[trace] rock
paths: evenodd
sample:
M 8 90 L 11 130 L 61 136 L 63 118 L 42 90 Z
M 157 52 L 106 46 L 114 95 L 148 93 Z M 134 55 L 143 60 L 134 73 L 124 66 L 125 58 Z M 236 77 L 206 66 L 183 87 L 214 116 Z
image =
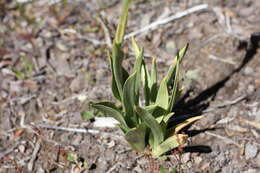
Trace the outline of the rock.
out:
M 77 92 L 81 90 L 83 90 L 81 89 L 85 86 L 84 83 L 85 85 L 85 80 L 83 75 L 81 74 L 78 75 L 78 76 L 74 78 L 70 84 L 70 88 L 72 92 Z
M 243 172 L 244 173 L 259 173 L 259 170 L 254 169 L 250 168 L 248 170 Z
M 182 155 L 182 160 L 181 158 L 182 162 L 183 163 L 187 163 L 190 159 L 190 153 L 185 153 L 183 154 Z
M 250 75 L 254 73 L 254 69 L 250 67 L 246 66 L 244 70 L 244 74 L 246 75 Z
M 227 164 L 227 159 L 224 153 L 222 151 L 216 158 L 215 160 L 219 163 L 220 167 L 221 167 Z
M 200 156 L 196 156 L 194 159 L 195 164 L 199 165 L 201 163 L 202 159 Z
M 233 173 L 233 167 L 232 167 L 228 165 L 228 166 L 223 167 L 222 170 L 223 173 Z
M 232 121 L 233 121 L 234 118 L 227 117 L 225 118 L 220 120 L 215 124 L 226 124 Z
M 245 157 L 247 160 L 250 159 L 254 158 L 257 154 L 258 150 L 258 147 L 257 146 L 253 144 L 247 143 L 245 147 Z
M 177 47 L 175 42 L 173 41 L 167 41 L 166 44 L 166 48 L 165 46 L 167 53 L 168 53 L 172 55 L 175 55 L 177 51 Z

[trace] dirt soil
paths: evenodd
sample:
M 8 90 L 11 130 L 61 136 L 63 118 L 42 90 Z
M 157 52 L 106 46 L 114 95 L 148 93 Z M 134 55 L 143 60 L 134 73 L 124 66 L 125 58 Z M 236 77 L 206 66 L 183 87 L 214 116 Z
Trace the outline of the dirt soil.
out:
M 259 49 L 260 41 L 260 1 L 255 0 L 219 1 L 215 0 L 177 1 L 136 0 L 131 4 L 127 34 L 136 31 L 151 23 L 181 12 L 201 4 L 208 4 L 207 8 L 166 23 L 136 36 L 137 42 L 145 48 L 146 62 L 150 64 L 152 57 L 156 56 L 161 76 L 166 72 L 178 49 L 189 41 L 190 45 L 187 55 L 183 61 L 184 83 L 185 88 L 183 98 L 177 103 L 176 116 L 202 113 L 205 117 L 184 130 L 189 134 L 189 143 L 184 147 L 169 154 L 167 160 L 156 160 L 133 151 L 124 140 L 120 131 L 113 128 L 98 128 L 93 125 L 93 120 L 82 119 L 82 112 L 88 110 L 88 101 L 114 100 L 110 88 L 111 73 L 106 52 L 114 35 L 121 4 L 119 0 L 108 1 L 104 0 L 60 0 L 56 1 L 44 0 L 22 2 L 11 0 L 0 0 L 0 173 L 25 172 L 47 173 L 52 172 L 95 172 L 100 173 L 159 172 L 159 164 L 169 170 L 180 172 L 196 172 L 255 173 L 260 172 L 260 57 Z M 124 46 L 128 56 L 123 64 L 130 70 L 134 61 L 129 41 Z M 68 157 L 77 157 L 77 161 L 71 161 Z

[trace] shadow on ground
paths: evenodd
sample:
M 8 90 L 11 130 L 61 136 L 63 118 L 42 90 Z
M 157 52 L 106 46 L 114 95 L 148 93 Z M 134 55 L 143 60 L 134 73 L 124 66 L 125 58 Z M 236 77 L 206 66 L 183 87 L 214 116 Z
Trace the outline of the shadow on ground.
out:
M 200 115 L 202 115 L 204 112 L 209 106 L 210 101 L 214 100 L 215 97 L 220 89 L 224 87 L 227 82 L 231 79 L 234 74 L 238 73 L 253 59 L 256 54 L 259 47 L 260 37 L 260 32 L 251 34 L 250 40 L 246 42 L 247 41 L 241 41 L 239 47 L 238 45 L 238 49 L 245 49 L 246 53 L 240 66 L 235 69 L 226 77 L 207 89 L 201 92 L 198 96 L 193 99 L 186 101 L 185 101 L 189 96 L 192 91 L 192 90 L 187 91 L 184 95 L 182 99 L 178 102 L 175 108 L 175 112 L 177 116 L 172 119 L 170 124 L 168 125 L 171 127 L 185 121 L 186 119 Z M 185 152 L 190 152 L 209 153 L 212 151 L 210 147 L 202 145 L 186 147 L 184 149 Z M 186 128 L 184 128 L 185 133 L 189 135 L 191 137 L 207 131 L 217 130 L 215 129 L 208 129 L 210 128 L 199 130 L 188 130 L 191 125 Z

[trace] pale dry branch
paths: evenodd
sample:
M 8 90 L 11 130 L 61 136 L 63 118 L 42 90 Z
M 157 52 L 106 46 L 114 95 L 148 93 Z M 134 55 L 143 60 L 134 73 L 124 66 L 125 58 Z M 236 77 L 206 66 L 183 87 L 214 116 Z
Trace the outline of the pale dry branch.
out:
M 1 160 L 7 155 L 13 152 L 16 147 L 21 143 L 19 142 L 20 141 L 16 142 L 13 146 L 2 153 L 0 153 L 0 160 Z
M 28 164 L 28 167 L 27 168 L 29 172 L 33 172 L 32 171 L 34 167 L 37 156 L 38 152 L 39 153 L 41 146 L 41 140 L 39 139 L 36 143 L 33 153 L 30 160 Z
M 117 135 L 115 135 L 111 133 L 105 132 L 99 130 L 93 129 L 76 128 L 65 127 L 53 125 L 40 123 L 30 123 L 34 126 L 40 128 L 44 128 L 46 129 L 57 130 L 70 132 L 79 133 L 85 133 L 89 134 L 98 135 L 109 137 L 115 138 L 117 139 L 121 139 L 124 137 Z
M 195 6 L 186 10 L 170 16 L 164 19 L 161 19 L 154 22 L 136 31 L 130 33 L 125 36 L 125 39 L 129 39 L 131 37 L 138 35 L 142 33 L 150 30 L 151 31 L 152 31 L 159 27 L 158 26 L 166 24 L 174 20 L 179 19 L 183 17 L 193 13 L 196 12 L 204 10 L 208 8 L 208 4 L 200 4 L 202 5 Z
M 206 113 L 211 112 L 217 109 L 225 107 L 231 105 L 233 105 L 243 100 L 247 97 L 247 95 L 243 95 L 239 97 L 234 100 L 230 101 L 227 101 L 221 104 L 215 105 L 203 111 L 202 113 Z

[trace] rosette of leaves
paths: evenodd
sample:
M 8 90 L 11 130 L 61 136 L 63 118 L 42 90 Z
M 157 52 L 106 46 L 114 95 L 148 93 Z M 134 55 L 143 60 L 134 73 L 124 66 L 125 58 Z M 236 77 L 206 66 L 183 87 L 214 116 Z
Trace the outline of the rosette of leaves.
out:
M 123 0 L 123 8 L 122 12 L 113 43 L 112 50 L 108 55 L 110 61 L 110 65 L 112 73 L 112 85 L 111 85 L 113 96 L 122 104 L 119 106 L 110 102 L 105 102 L 91 103 L 90 105 L 107 116 L 115 118 L 119 123 L 117 126 L 123 131 L 125 138 L 134 150 L 143 153 L 149 153 L 155 157 L 159 157 L 171 150 L 187 142 L 187 135 L 179 133 L 181 129 L 192 122 L 201 118 L 201 116 L 194 117 L 172 127 L 167 126 L 174 113 L 174 106 L 181 93 L 179 74 L 180 64 L 188 48 L 188 44 L 179 51 L 173 61 L 173 62 L 164 78 L 159 83 L 157 79 L 157 73 L 156 60 L 154 57 L 150 70 L 146 65 L 144 59 L 144 50 L 138 46 L 134 38 L 132 38 L 132 45 L 135 55 L 135 62 L 131 73 L 127 72 L 122 65 L 124 54 L 122 47 L 127 20 L 130 0 Z M 145 105 L 141 107 L 140 100 L 141 90 L 144 96 Z

